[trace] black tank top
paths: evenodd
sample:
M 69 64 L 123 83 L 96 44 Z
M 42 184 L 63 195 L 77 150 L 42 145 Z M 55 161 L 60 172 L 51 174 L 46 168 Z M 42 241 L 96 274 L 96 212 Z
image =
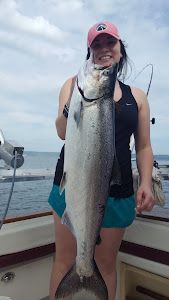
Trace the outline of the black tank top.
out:
M 119 81 L 120 86 L 122 93 L 121 99 L 117 102 L 115 107 L 116 111 L 115 116 L 115 135 L 116 153 L 117 157 L 120 167 L 121 171 L 122 183 L 121 185 L 114 185 L 110 187 L 110 192 L 109 196 L 119 198 L 125 198 L 130 196 L 134 193 L 133 188 L 133 183 L 131 163 L 131 153 L 129 144 L 131 135 L 136 131 L 138 122 L 138 107 L 135 99 L 132 94 L 129 86 L 124 84 Z M 62 177 L 63 172 L 64 156 L 64 145 L 61 150 L 60 156 L 57 163 L 56 168 L 54 180 L 54 184 L 59 185 Z

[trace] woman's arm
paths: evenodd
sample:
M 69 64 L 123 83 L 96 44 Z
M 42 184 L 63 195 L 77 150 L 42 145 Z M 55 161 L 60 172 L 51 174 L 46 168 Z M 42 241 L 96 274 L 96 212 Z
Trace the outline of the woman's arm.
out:
M 68 104 L 69 107 L 72 91 L 73 79 L 74 81 L 75 77 L 72 78 L 70 78 L 65 82 L 60 91 L 59 98 L 59 104 L 58 115 L 55 122 L 56 127 L 58 136 L 63 140 L 65 139 L 66 128 L 67 124 L 67 120 L 65 116 L 63 115 L 63 111 L 65 104 Z
M 140 185 L 138 189 L 136 198 L 137 206 L 137 210 L 140 214 L 144 210 L 149 211 L 153 208 L 154 204 L 154 198 L 152 192 L 152 176 L 153 160 L 153 156 L 150 139 L 150 116 L 149 107 L 148 103 L 147 98 L 143 91 L 135 88 L 132 91 L 138 105 L 138 125 L 137 130 L 135 133 L 135 138 L 136 160 L 138 169 L 140 177 Z

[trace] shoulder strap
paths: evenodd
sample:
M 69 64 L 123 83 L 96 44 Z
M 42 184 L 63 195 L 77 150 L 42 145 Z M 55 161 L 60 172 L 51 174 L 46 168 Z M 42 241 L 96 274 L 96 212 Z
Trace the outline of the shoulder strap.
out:
M 131 88 L 130 86 L 125 84 L 120 81 L 119 80 L 120 87 L 122 91 L 122 98 L 127 99 L 127 98 L 130 99 L 134 99 L 134 96 L 132 95 Z
M 130 87 L 122 82 L 120 81 L 119 80 L 120 87 L 122 91 L 122 96 L 126 96 L 124 95 L 128 94 L 129 90 L 130 92 Z

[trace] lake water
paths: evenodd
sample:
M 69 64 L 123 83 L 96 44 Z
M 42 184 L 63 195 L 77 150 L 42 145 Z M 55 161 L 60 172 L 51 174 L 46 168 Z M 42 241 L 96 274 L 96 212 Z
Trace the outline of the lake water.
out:
M 53 182 L 53 178 L 45 180 L 25 181 L 19 182 L 15 182 L 14 189 L 8 213 L 8 217 L 11 216 L 16 216 L 34 213 L 34 212 L 38 212 L 47 211 L 51 209 L 48 203 L 48 198 Z M 51 172 L 54 176 L 56 161 L 57 163 L 58 153 L 27 152 L 25 152 L 25 160 L 24 164 L 20 169 L 24 171 L 30 169 L 34 170 L 36 169 L 44 171 L 46 170 Z M 11 186 L 11 182 L 2 182 L 0 185 L 0 219 L 8 199 Z M 161 214 L 164 216 L 168 215 L 169 201 L 169 181 L 166 180 L 162 182 L 164 191 L 166 198 L 166 204 L 164 208 L 160 209 L 157 207 L 154 208 L 154 214 Z M 169 164 L 169 156 L 156 156 L 155 159 L 161 164 Z M 1 168 L 0 170 L 0 176 L 1 174 Z M 1 166 L 2 168 L 2 161 Z

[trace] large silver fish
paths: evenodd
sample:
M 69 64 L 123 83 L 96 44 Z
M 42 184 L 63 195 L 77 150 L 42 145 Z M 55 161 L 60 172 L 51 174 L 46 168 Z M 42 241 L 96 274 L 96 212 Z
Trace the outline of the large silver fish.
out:
M 105 203 L 109 193 L 110 184 L 120 183 L 120 176 L 115 153 L 115 105 L 113 101 L 114 88 L 117 74 L 117 64 L 105 70 L 93 64 L 89 59 L 79 71 L 71 100 L 67 125 L 65 145 L 65 151 L 64 172 L 60 187 L 62 191 L 65 187 L 66 208 L 62 219 L 62 223 L 67 225 L 76 238 L 77 244 L 77 254 L 75 263 L 71 269 L 62 280 L 56 292 L 56 299 L 69 295 L 72 295 L 81 289 L 88 289 L 102 300 L 108 300 L 108 295 L 107 288 L 94 260 L 94 252 L 96 243 L 98 239 L 105 207 Z

